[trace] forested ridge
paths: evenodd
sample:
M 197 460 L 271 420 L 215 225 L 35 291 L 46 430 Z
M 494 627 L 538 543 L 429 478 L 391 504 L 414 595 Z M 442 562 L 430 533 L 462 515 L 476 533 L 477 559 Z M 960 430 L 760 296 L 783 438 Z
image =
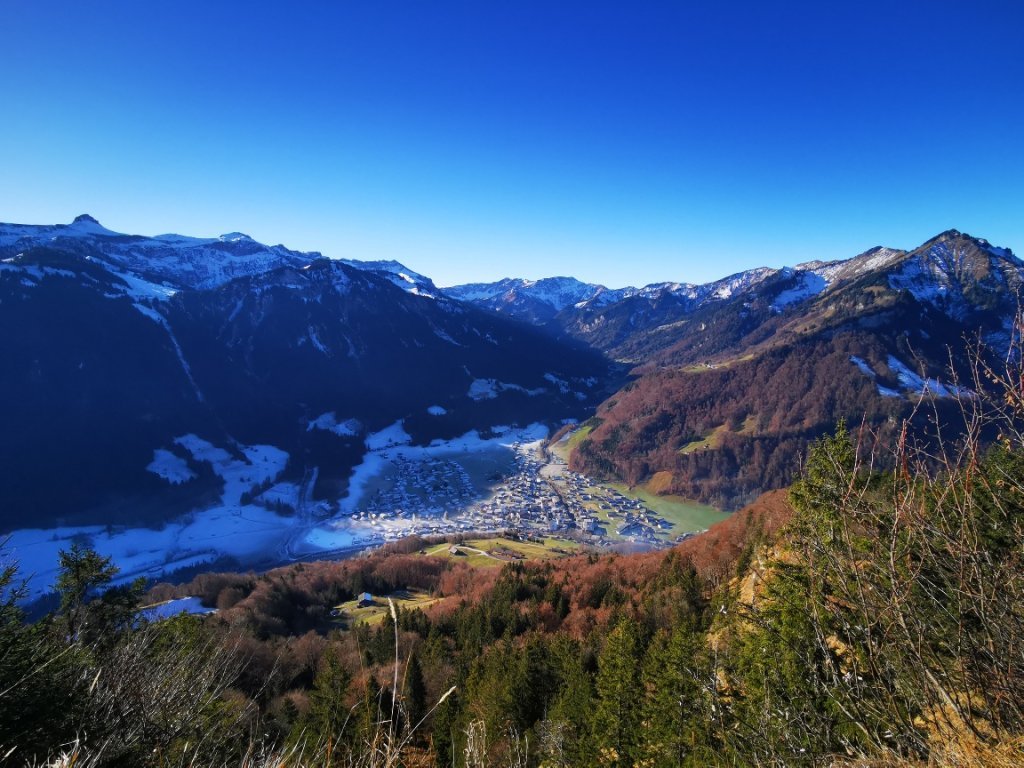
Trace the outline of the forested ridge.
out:
M 910 252 L 872 250 L 846 262 L 828 264 L 828 288 L 789 305 L 781 297 L 815 281 L 806 273 L 783 270 L 727 298 L 708 302 L 669 321 L 628 323 L 630 345 L 614 352 L 633 362 L 634 379 L 600 405 L 570 460 L 580 472 L 699 500 L 723 509 L 736 510 L 767 490 L 789 487 L 810 444 L 844 419 L 853 424 L 867 423 L 883 447 L 892 444 L 905 421 L 916 440 L 936 432 L 914 407 L 924 391 L 936 399 L 945 438 L 959 435 L 958 407 L 946 398 L 947 385 L 960 381 L 973 388 L 974 356 L 985 353 L 992 365 L 1005 357 L 1020 284 L 1020 262 L 995 253 L 986 242 L 949 230 Z M 594 322 L 585 325 L 603 333 L 618 325 Z
M 76 765 L 402 765 L 415 766 L 1016 765 L 1024 758 L 1024 576 L 1021 564 L 1024 511 L 1024 391 L 1020 371 L 986 371 L 1001 395 L 962 397 L 963 439 L 917 446 L 904 429 L 887 438 L 844 425 L 812 444 L 798 481 L 672 550 L 631 556 L 589 554 L 487 570 L 419 554 L 420 541 L 352 561 L 298 564 L 263 574 L 205 574 L 185 585 L 156 587 L 146 599 L 196 594 L 219 613 L 143 624 L 133 618 L 143 585 L 121 585 L 97 594 L 115 575 L 108 562 L 81 548 L 62 555 L 61 608 L 37 623 L 26 623 L 15 602 L 16 571 L 5 571 L 0 676 L 0 742 L 10 764 L 43 764 L 63 751 L 76 754 Z M 380 624 L 341 628 L 330 616 L 331 607 L 366 590 L 381 597 L 411 586 L 443 599 L 424 611 L 391 610 Z M 993 429 L 999 438 L 988 448 L 980 436 Z

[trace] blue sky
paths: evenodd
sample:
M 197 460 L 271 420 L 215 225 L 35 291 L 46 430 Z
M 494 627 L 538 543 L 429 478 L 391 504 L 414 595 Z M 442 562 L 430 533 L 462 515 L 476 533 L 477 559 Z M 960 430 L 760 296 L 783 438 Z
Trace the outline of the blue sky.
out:
M 1024 252 L 1024 4 L 1017 2 L 660 2 L 191 2 L 60 2 L 11 0 L 0 5 L 0 221 L 62 223 L 85 211 L 119 232 L 210 236 L 238 229 L 262 241 L 349 258 L 395 258 L 445 284 L 520 276 L 571 275 L 613 286 L 668 280 L 701 282 L 754 266 L 848 257 L 877 244 L 910 247 L 951 226 Z

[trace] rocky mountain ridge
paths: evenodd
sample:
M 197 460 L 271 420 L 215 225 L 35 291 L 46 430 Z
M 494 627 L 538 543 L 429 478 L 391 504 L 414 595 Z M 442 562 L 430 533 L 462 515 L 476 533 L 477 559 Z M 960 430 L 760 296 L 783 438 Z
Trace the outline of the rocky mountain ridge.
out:
M 828 262 L 814 261 L 779 269 L 763 267 L 747 270 L 707 284 L 659 283 L 639 288 L 608 289 L 602 286 L 574 281 L 579 301 L 550 302 L 544 281 L 505 280 L 494 283 L 444 289 L 449 295 L 547 328 L 552 333 L 578 338 L 621 360 L 635 364 L 644 362 L 653 354 L 672 346 L 682 333 L 680 325 L 704 312 L 712 315 L 731 302 L 742 301 L 784 316 L 798 314 L 857 281 L 883 273 L 890 277 L 885 290 L 907 290 L 919 300 L 942 308 L 942 312 L 964 318 L 972 313 L 971 302 L 987 302 L 1005 286 L 1011 293 L 1022 281 L 1022 263 L 1009 249 L 992 246 L 988 241 L 948 229 L 912 251 L 877 246 L 849 259 Z M 543 302 L 548 310 L 539 313 L 534 306 Z

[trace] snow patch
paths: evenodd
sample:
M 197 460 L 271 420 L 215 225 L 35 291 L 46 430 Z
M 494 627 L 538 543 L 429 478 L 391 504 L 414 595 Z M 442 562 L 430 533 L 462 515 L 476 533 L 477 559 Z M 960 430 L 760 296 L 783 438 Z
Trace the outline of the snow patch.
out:
M 442 416 L 447 414 L 447 410 L 441 406 L 437 405 L 432 405 L 426 409 L 428 414 L 435 416 Z
M 102 556 L 109 556 L 121 570 L 116 582 L 123 583 L 138 577 L 157 578 L 162 574 L 226 556 L 249 562 L 255 562 L 278 550 L 289 529 L 298 524 L 295 517 L 284 518 L 261 507 L 249 505 L 240 507 L 219 506 L 200 511 L 166 524 L 159 529 L 98 526 L 65 527 L 49 529 L 22 529 L 10 533 L 7 549 L 19 566 L 19 575 L 27 580 L 30 601 L 51 590 L 57 575 L 59 550 L 68 550 L 73 542 L 84 540 Z
M 173 485 L 180 485 L 193 479 L 197 476 L 189 467 L 186 460 L 166 449 L 161 448 L 154 450 L 154 460 L 145 468 L 150 472 L 154 473 Z
M 204 615 L 216 613 L 216 609 L 203 606 L 199 597 L 188 597 L 168 601 L 140 609 L 139 617 L 151 622 L 169 618 L 182 614 Z
M 339 421 L 336 416 L 335 412 L 331 411 L 320 415 L 315 419 L 308 422 L 307 432 L 317 429 L 331 432 L 341 437 L 357 436 L 362 430 L 362 424 L 357 419 L 351 418 L 343 421 Z
M 272 486 L 257 497 L 257 501 L 266 504 L 275 505 L 282 504 L 287 506 L 294 510 L 298 509 L 300 505 L 300 497 L 301 489 L 297 484 L 289 482 L 280 482 Z
M 570 389 L 569 383 L 551 373 L 545 373 L 543 377 L 546 380 L 557 386 L 559 390 L 562 394 L 567 394 Z
M 404 430 L 404 420 L 400 419 L 391 425 L 377 432 L 369 434 L 365 440 L 365 445 L 369 450 L 373 451 L 395 446 L 407 444 L 411 442 L 411 436 Z
M 811 272 L 807 272 L 802 275 L 799 283 L 795 286 L 780 293 L 770 307 L 775 311 L 779 312 L 789 305 L 800 302 L 817 295 L 828 287 L 828 283 L 824 277 Z
M 458 347 L 463 347 L 464 345 L 459 343 L 446 332 L 435 326 L 433 329 L 434 334 L 443 341 Z
M 850 361 L 854 363 L 862 372 L 872 378 L 876 377 L 875 371 L 863 359 L 856 356 L 850 356 Z
M 164 301 L 174 296 L 178 291 L 172 288 L 145 280 L 127 272 L 122 271 L 104 263 L 102 266 L 121 281 L 120 283 L 114 282 L 113 287 L 124 295 L 137 299 L 149 299 L 159 301 Z
M 470 399 L 477 401 L 496 398 L 499 392 L 498 387 L 498 382 L 494 379 L 474 379 L 471 383 L 468 390 L 467 395 Z
M 5 271 L 13 272 L 21 276 L 22 285 L 26 287 L 35 287 L 45 276 L 55 276 L 65 278 L 72 278 L 76 277 L 75 273 L 67 270 L 56 268 L 33 265 L 22 265 L 14 263 L 10 260 L 0 261 L 0 272 Z
M 133 307 L 141 313 L 166 329 L 167 325 L 165 318 L 153 308 L 134 301 Z
M 544 387 L 529 389 L 516 384 L 497 381 L 496 379 L 474 379 L 470 385 L 467 395 L 472 400 L 479 401 L 497 398 L 499 394 L 505 391 L 519 391 L 529 396 L 537 396 L 546 392 Z
M 194 460 L 209 463 L 214 472 L 224 480 L 224 490 L 222 496 L 222 504 L 231 507 L 239 507 L 242 494 L 265 482 L 274 480 L 284 469 L 288 460 L 288 453 L 271 445 L 238 446 L 245 459 L 236 458 L 223 449 L 191 433 L 175 438 L 174 442 L 187 450 Z
M 328 348 L 322 343 L 314 327 L 310 326 L 308 328 L 308 336 L 314 347 L 324 354 L 329 354 Z
M 890 354 L 887 360 L 888 367 L 897 377 L 901 385 L 905 389 L 921 394 L 928 393 L 940 398 L 955 397 L 962 393 L 956 386 L 942 384 L 938 379 L 930 378 L 923 378 L 899 360 Z

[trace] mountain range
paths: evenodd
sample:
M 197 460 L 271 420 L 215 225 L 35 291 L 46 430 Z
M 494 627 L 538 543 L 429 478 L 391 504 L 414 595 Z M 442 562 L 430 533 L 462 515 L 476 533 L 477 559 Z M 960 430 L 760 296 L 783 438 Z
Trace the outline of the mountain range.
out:
M 998 359 L 1010 347 L 1024 265 L 1008 250 L 951 229 L 910 250 L 877 247 L 847 260 L 753 269 L 704 285 L 670 282 L 616 290 L 566 277 L 437 288 L 430 279 L 394 261 L 344 261 L 262 244 L 237 231 L 217 238 L 120 235 L 85 214 L 66 226 L 0 224 L 1 410 L 5 428 L 0 438 L 0 529 L 67 524 L 160 522 L 218 499 L 224 480 L 196 452 L 190 434 L 221 451 L 262 490 L 258 461 L 272 449 L 284 468 L 279 477 L 302 488 L 303 497 L 333 505 L 342 497 L 372 435 L 396 428 L 418 444 L 517 423 L 585 421 L 570 439 L 574 469 L 732 508 L 791 481 L 808 443 L 843 419 L 886 434 L 906 419 L 922 437 L 956 407 L 957 398 L 972 388 L 970 344 L 981 343 Z
M 417 444 L 501 426 L 573 418 L 605 397 L 610 367 L 598 352 L 444 296 L 429 280 L 394 262 L 340 261 L 261 244 L 238 232 L 207 240 L 173 235 L 142 237 L 114 233 L 84 214 L 65 226 L 0 225 L 0 357 L 5 361 L 0 383 L 0 466 L 0 529 L 61 524 L 155 522 L 217 500 L 224 483 L 183 439 L 192 434 L 224 453 L 255 483 L 260 445 L 286 463 L 280 478 L 302 486 L 307 497 L 332 504 L 345 494 L 352 468 L 362 460 L 369 435 L 395 427 Z
M 449 294 L 495 312 L 535 324 L 557 338 L 581 340 L 632 368 L 633 380 L 605 402 L 574 439 L 573 467 L 590 473 L 646 484 L 651 491 L 675 493 L 734 509 L 765 490 L 788 486 L 810 441 L 832 428 L 839 418 L 886 432 L 908 418 L 920 438 L 956 408 L 956 396 L 974 385 L 972 351 L 982 346 L 997 365 L 1011 346 L 1024 265 L 1010 250 L 950 229 L 911 250 L 877 247 L 845 260 L 749 270 L 705 285 L 669 283 L 613 290 L 564 278 L 536 281 L 513 280 L 448 288 Z M 928 413 L 914 406 L 924 397 L 929 403 Z

